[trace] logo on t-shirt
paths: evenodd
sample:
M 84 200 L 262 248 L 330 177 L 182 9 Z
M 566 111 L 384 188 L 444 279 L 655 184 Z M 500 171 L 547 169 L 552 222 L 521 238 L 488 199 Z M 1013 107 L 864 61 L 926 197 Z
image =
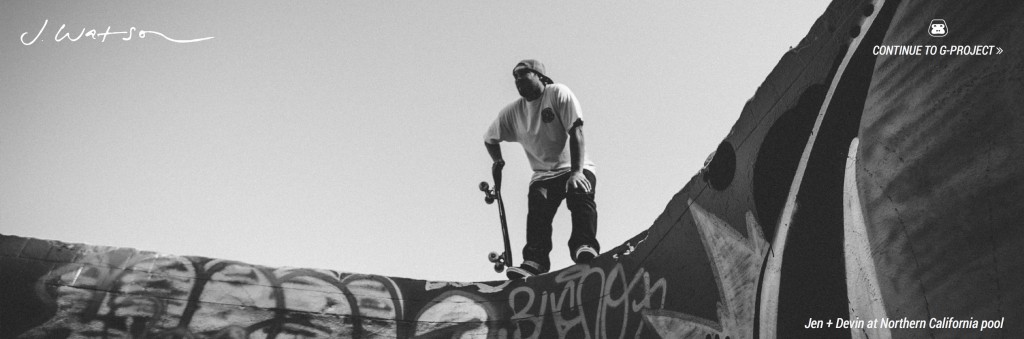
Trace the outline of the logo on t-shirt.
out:
M 552 122 L 555 118 L 555 116 L 553 111 L 550 107 L 548 108 L 544 108 L 542 111 L 542 120 L 544 123 L 548 123 Z

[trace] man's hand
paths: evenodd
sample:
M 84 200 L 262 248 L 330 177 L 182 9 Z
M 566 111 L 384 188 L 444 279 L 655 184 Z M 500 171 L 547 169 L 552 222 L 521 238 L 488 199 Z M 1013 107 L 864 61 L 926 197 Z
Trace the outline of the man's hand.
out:
M 566 192 L 572 192 L 581 191 L 584 193 L 590 193 L 592 189 L 590 182 L 583 172 L 573 172 L 567 182 Z
M 583 123 L 581 119 L 577 119 L 574 123 L 569 132 L 569 136 L 570 156 L 572 168 L 572 173 L 566 184 L 566 193 L 573 192 L 592 193 L 592 185 L 585 175 L 583 169 L 585 158 L 585 146 L 582 125 Z

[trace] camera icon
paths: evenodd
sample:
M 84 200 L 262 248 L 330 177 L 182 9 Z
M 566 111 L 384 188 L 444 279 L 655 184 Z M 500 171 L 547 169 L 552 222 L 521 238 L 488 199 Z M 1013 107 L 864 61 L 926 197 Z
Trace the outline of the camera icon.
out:
M 934 19 L 930 22 L 928 30 L 928 34 L 933 37 L 945 37 L 948 33 L 948 27 L 943 19 Z

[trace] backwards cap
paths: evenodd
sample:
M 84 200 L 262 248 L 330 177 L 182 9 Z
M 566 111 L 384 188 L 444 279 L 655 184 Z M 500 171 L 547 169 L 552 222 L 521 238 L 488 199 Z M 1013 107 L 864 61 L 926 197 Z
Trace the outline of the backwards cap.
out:
M 532 59 L 526 59 L 519 62 L 514 68 L 524 67 L 538 74 L 542 82 L 546 84 L 552 84 L 554 83 L 552 79 L 545 75 L 545 67 L 540 61 Z

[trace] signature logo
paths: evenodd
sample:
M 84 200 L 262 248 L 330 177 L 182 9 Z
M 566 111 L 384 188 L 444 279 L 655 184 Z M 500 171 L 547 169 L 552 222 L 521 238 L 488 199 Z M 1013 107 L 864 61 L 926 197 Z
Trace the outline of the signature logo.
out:
M 65 32 L 66 25 L 62 24 L 54 35 L 54 41 L 59 43 L 65 40 L 72 42 L 76 42 L 84 37 L 105 42 L 108 36 L 114 36 L 123 35 L 120 40 L 129 41 L 134 37 L 141 39 L 145 39 L 148 34 L 158 36 L 168 41 L 181 44 L 205 41 L 214 37 L 207 37 L 195 39 L 178 39 L 172 38 L 160 32 L 137 29 L 136 27 L 132 27 L 126 31 L 111 31 L 111 27 L 108 25 L 105 31 L 98 31 L 95 29 L 88 30 L 83 27 L 76 37 L 70 32 Z M 41 28 L 30 41 L 25 38 L 31 33 L 27 32 L 22 33 L 20 37 L 23 45 L 28 46 L 36 43 L 43 34 L 48 25 L 48 18 L 43 23 Z

